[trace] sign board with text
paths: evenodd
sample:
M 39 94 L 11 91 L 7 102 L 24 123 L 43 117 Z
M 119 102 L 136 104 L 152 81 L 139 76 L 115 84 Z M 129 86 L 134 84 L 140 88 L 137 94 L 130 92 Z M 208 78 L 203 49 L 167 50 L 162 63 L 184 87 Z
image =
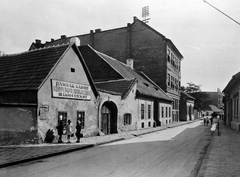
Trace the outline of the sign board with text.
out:
M 54 80 L 51 80 L 52 84 L 52 96 L 58 98 L 78 99 L 81 100 L 91 100 L 91 87 L 88 85 L 81 84 L 70 82 Z

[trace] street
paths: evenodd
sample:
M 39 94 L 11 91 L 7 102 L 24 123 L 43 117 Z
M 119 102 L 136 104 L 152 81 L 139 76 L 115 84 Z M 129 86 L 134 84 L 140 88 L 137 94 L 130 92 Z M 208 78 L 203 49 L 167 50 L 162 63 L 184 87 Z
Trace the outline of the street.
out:
M 171 177 L 174 176 L 196 176 L 201 164 L 201 161 L 203 157 L 210 140 L 210 126 L 203 126 L 201 120 L 193 123 L 148 134 L 134 138 L 91 148 L 53 157 L 35 161 L 0 169 L 0 176 L 3 177 L 25 177 L 29 176 L 34 177 L 47 177 L 52 176 L 61 177 L 76 176 L 87 177 L 96 176 L 101 177 L 105 176 L 112 177 L 130 177 L 163 176 Z

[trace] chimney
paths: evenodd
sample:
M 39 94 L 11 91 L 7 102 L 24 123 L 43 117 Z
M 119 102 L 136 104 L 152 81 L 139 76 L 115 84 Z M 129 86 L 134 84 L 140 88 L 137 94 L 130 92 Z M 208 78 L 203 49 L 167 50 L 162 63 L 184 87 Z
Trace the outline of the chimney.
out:
M 127 62 L 127 66 L 128 66 L 132 69 L 133 69 L 134 59 L 131 58 L 126 60 Z
M 53 40 L 55 39 L 51 38 L 51 42 L 55 41 Z
M 65 35 L 61 35 L 61 39 L 64 39 L 68 37 Z
M 100 33 L 101 31 L 101 29 L 95 29 L 95 33 Z
M 0 56 L 3 56 L 7 54 L 3 51 L 0 51 Z
M 38 45 L 41 44 L 41 40 L 37 39 L 35 39 L 35 43 Z
M 136 22 L 138 18 L 135 16 L 133 18 L 133 22 Z

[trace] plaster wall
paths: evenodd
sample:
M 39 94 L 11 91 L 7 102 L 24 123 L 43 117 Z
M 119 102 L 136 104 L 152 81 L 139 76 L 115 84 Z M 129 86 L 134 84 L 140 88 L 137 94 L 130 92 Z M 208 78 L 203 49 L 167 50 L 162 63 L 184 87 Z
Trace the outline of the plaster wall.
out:
M 137 99 L 138 105 L 138 109 L 137 107 L 138 113 L 138 118 L 137 129 L 147 128 L 149 127 L 153 127 L 155 121 L 154 120 L 153 115 L 154 101 L 149 99 L 149 100 L 141 98 L 142 99 Z M 144 118 L 141 118 L 141 107 L 142 103 L 144 106 Z M 148 112 L 148 105 L 150 105 L 151 109 L 150 117 L 149 119 Z
M 44 138 L 46 133 L 48 129 L 53 129 L 56 136 L 57 134 L 56 128 L 58 121 L 58 112 L 60 111 L 67 112 L 67 119 L 71 119 L 74 129 L 75 129 L 77 115 L 77 111 L 85 111 L 85 126 L 83 130 L 82 128 L 82 133 L 86 136 L 96 135 L 98 131 L 97 106 L 97 101 L 91 88 L 90 95 L 91 99 L 89 101 L 83 100 L 72 99 L 62 98 L 55 98 L 52 96 L 51 79 L 69 82 L 91 86 L 82 65 L 78 57 L 74 51 L 70 48 L 57 65 L 55 69 L 51 72 L 49 76 L 45 81 L 38 93 L 38 128 L 40 136 Z M 71 68 L 75 68 L 75 72 L 71 72 Z
M 159 120 L 161 121 L 161 125 L 163 125 L 167 124 L 172 123 L 172 104 L 164 103 L 159 103 L 159 108 L 160 112 L 159 110 L 160 115 L 159 113 L 160 118 Z M 170 113 L 171 113 L 169 116 L 169 110 L 170 108 Z M 167 110 L 167 115 L 166 112 L 166 108 Z

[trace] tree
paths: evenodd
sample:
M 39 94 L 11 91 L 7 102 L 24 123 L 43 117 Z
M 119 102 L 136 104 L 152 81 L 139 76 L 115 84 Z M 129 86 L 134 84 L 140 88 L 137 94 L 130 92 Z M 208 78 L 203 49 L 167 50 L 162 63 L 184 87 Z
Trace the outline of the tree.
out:
M 186 92 L 195 98 L 194 108 L 199 111 L 207 109 L 209 105 L 211 102 L 210 96 L 206 92 L 202 92 L 201 89 L 201 85 L 197 85 L 191 82 L 186 84 L 188 84 L 188 86 L 184 87 L 185 86 L 181 86 L 181 91 Z

